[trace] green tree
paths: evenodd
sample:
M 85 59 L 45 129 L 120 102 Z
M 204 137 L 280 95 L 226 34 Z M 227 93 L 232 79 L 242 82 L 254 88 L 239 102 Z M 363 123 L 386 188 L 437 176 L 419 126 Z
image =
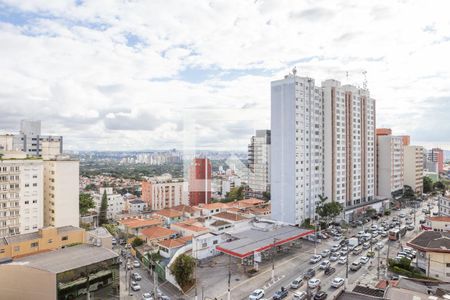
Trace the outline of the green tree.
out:
M 316 208 L 316 212 L 325 222 L 327 224 L 332 220 L 342 213 L 343 208 L 341 204 L 335 201 L 327 202 L 325 201 L 329 198 L 321 196 L 320 196 L 319 195 L 320 201 Z
M 268 201 L 271 199 L 271 195 L 270 192 L 266 192 L 266 191 L 262 193 L 264 200 Z
M 91 195 L 86 193 L 80 193 L 79 196 L 79 212 L 81 216 L 85 215 L 88 211 L 88 210 L 93 208 L 95 207 L 95 203 L 94 202 Z
M 431 178 L 427 176 L 424 176 L 423 179 L 423 193 L 428 193 L 432 192 L 433 188 L 433 183 Z
M 411 198 L 415 197 L 415 194 L 412 188 L 408 185 L 404 185 L 404 192 L 403 196 L 406 198 Z
M 144 242 L 141 238 L 137 237 L 132 241 L 132 245 L 134 249 L 135 248 L 140 246 L 145 243 Z
M 194 284 L 194 280 L 193 276 L 196 263 L 194 258 L 186 254 L 182 254 L 177 257 L 175 261 L 170 268 L 171 273 L 173 274 L 177 282 L 183 290 Z
M 101 226 L 108 223 L 107 214 L 107 210 L 108 204 L 106 191 L 105 189 L 102 198 L 99 215 L 99 226 Z
M 240 200 L 244 199 L 245 193 L 244 187 L 242 186 L 238 186 L 240 187 L 235 187 L 230 190 L 231 191 L 226 194 L 227 201 L 228 199 L 228 203 L 229 201 Z
M 438 190 L 441 191 L 443 196 L 445 196 L 446 189 L 446 185 L 442 182 L 440 181 L 438 181 L 434 183 L 433 188 L 434 190 Z

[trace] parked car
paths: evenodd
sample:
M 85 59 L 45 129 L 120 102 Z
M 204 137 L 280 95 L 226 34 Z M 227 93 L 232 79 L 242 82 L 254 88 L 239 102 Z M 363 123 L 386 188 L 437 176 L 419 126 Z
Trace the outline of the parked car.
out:
M 373 251 L 368 251 L 366 255 L 367 257 L 371 258 L 375 256 L 375 252 Z
M 136 281 L 139 281 L 143 278 L 139 275 L 141 274 L 135 273 L 132 274 L 132 279 Z
M 330 255 L 330 250 L 326 249 L 324 250 L 319 254 L 323 257 L 324 258 Z
M 347 257 L 345 256 L 341 256 L 338 261 L 338 264 L 346 264 L 347 262 Z
M 327 298 L 327 293 L 323 291 L 320 291 L 316 293 L 314 297 L 314 300 L 323 300 Z
M 362 247 L 364 248 L 362 249 L 366 249 L 365 250 L 370 248 L 370 243 L 369 242 L 365 242 Z
M 254 290 L 251 294 L 250 293 L 249 300 L 259 300 L 263 298 L 265 294 L 263 289 L 258 289 Z
M 303 283 L 303 279 L 301 278 L 296 278 L 298 279 L 294 279 L 290 285 L 291 288 L 294 289 L 298 289 Z
M 133 267 L 137 268 L 140 267 L 140 264 L 138 260 L 134 260 L 133 265 Z
M 319 286 L 320 286 L 321 281 L 319 280 L 321 279 L 313 278 L 309 280 L 308 283 L 308 287 L 311 288 L 315 288 Z
M 324 275 L 328 276 L 331 275 L 336 272 L 336 269 L 332 267 L 329 267 L 325 269 L 324 274 Z
M 292 299 L 295 300 L 305 300 L 307 297 L 307 292 L 305 291 L 301 291 L 299 292 L 294 292 L 293 297 Z
M 353 250 L 353 254 L 355 255 L 359 255 L 362 251 L 362 248 L 361 247 L 357 247 Z
M 331 248 L 331 252 L 335 252 L 339 251 L 341 247 L 339 246 L 341 245 L 333 245 Z
M 415 229 L 414 225 L 409 225 L 406 227 L 408 231 L 411 231 Z
M 360 258 L 360 262 L 363 264 L 365 264 L 370 261 L 369 257 L 365 256 L 363 256 Z
M 281 289 L 279 291 L 275 292 L 275 293 L 272 298 L 274 300 L 278 300 L 286 298 L 288 295 L 288 290 L 283 287 L 281 287 Z
M 315 263 L 319 262 L 322 258 L 322 256 L 320 255 L 313 255 L 310 260 L 310 263 L 314 264 Z
M 325 269 L 329 267 L 330 267 L 331 264 L 329 260 L 325 260 L 321 262 L 319 266 L 320 269 Z
M 152 293 L 144 293 L 142 296 L 142 300 L 154 300 L 151 294 Z
M 359 270 L 361 268 L 361 264 L 360 261 L 357 261 L 353 262 L 350 266 L 350 270 L 355 271 Z
M 334 253 L 330 255 L 329 260 L 333 262 L 338 260 L 339 258 L 339 256 L 335 253 Z
M 139 291 L 141 288 L 139 284 L 134 281 L 132 281 L 131 284 L 131 289 L 134 291 Z
M 400 213 L 399 216 L 401 218 L 405 218 L 406 216 L 406 214 L 404 213 Z
M 339 288 L 340 287 L 344 284 L 345 280 L 343 278 L 338 277 L 334 278 L 330 285 L 335 288 Z
M 381 237 L 383 237 L 384 238 L 388 236 L 388 235 L 387 231 L 382 231 L 381 235 L 380 233 Z
M 304 277 L 305 279 L 309 279 L 315 276 L 316 273 L 314 269 L 311 268 L 309 269 L 305 272 Z
M 115 238 L 112 238 L 111 241 L 113 246 L 117 244 L 117 242 Z

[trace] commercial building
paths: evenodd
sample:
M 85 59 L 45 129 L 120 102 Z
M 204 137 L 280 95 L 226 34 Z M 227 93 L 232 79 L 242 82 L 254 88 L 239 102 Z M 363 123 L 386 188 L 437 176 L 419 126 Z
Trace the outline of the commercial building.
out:
M 140 213 L 146 209 L 147 205 L 148 204 L 144 201 L 140 199 L 136 199 L 134 200 L 129 200 L 128 203 L 128 211 L 133 214 Z
M 401 136 L 393 136 L 390 129 L 382 128 L 376 130 L 377 138 L 377 195 L 387 197 L 398 198 L 403 194 L 404 178 L 404 155 L 403 140 Z
M 420 146 L 408 145 L 404 145 L 404 184 L 409 186 L 417 193 L 422 195 L 423 189 L 423 175 L 424 171 L 423 166 L 424 148 Z
M 84 243 L 85 239 L 85 230 L 77 227 L 69 226 L 65 226 L 63 227 L 45 227 L 35 232 L 16 235 L 14 236 L 0 238 L 0 259 L 13 258 L 39 253 L 62 248 L 68 245 L 79 244 Z
M 110 299 L 119 297 L 120 286 L 119 273 L 119 261 L 118 254 L 109 249 L 86 244 L 82 244 L 66 248 L 24 257 L 5 264 L 0 264 L 0 291 L 2 299 L 18 300 L 45 299 L 51 300 L 62 299 L 79 299 L 86 296 L 88 290 L 95 293 L 95 297 L 99 299 Z
M 29 155 L 38 156 L 46 156 L 63 154 L 63 136 L 57 136 L 41 135 L 41 121 L 22 120 L 20 124 L 20 130 L 19 134 L 6 134 L 0 135 L 0 150 L 9 151 L 22 151 Z
M 160 176 L 148 178 L 141 182 L 142 192 L 142 200 L 146 202 L 149 209 L 154 210 L 158 210 L 172 207 L 184 204 L 188 204 L 188 196 L 186 184 L 182 179 L 173 179 L 170 174 L 164 174 Z
M 320 200 L 318 196 L 323 194 L 323 103 L 321 87 L 316 86 L 313 78 L 295 76 L 295 72 L 282 79 L 271 82 L 271 161 L 270 168 L 272 215 L 272 219 L 291 224 L 302 224 L 305 219 L 314 219 L 316 203 Z
M 44 223 L 43 213 L 44 209 L 43 185 L 44 177 L 44 164 L 41 159 L 29 158 L 22 152 L 16 152 L 13 151 L 0 154 L 0 237 L 5 237 L 20 234 L 33 232 L 43 227 Z
M 439 195 L 438 198 L 438 212 L 439 216 L 450 216 L 450 198 L 445 196 Z
M 93 195 L 93 199 L 95 203 L 95 208 L 97 213 L 100 213 L 101 204 L 102 202 L 103 196 L 106 192 L 107 202 L 107 219 L 115 219 L 116 215 L 122 213 L 125 207 L 125 202 L 122 195 L 114 193 L 113 189 L 114 188 L 110 187 L 99 188 L 99 192 Z
M 367 89 L 363 89 L 350 85 L 342 85 L 338 80 L 331 80 L 322 81 L 324 114 L 323 118 L 324 122 L 323 130 L 324 134 L 324 178 L 324 194 L 329 200 L 340 202 L 345 209 L 346 219 L 350 219 L 355 209 L 375 202 L 376 160 L 375 128 L 376 124 L 376 100 L 371 98 Z
M 442 149 L 438 148 L 432 148 L 428 153 L 428 160 L 434 162 L 438 163 L 437 164 L 438 169 L 437 172 L 440 173 L 444 171 L 444 152 Z
M 192 206 L 197 205 L 201 203 L 209 203 L 211 198 L 211 187 L 212 169 L 212 165 L 210 160 L 206 158 L 194 158 L 191 163 L 189 167 L 189 204 Z
M 430 228 L 431 230 L 438 231 L 449 231 L 450 229 L 450 216 L 438 216 L 434 217 L 428 217 L 426 220 L 426 227 Z
M 248 167 L 249 171 L 248 174 L 249 196 L 259 198 L 264 198 L 264 193 L 270 192 L 270 155 L 271 139 L 270 130 L 257 130 L 255 136 L 252 136 L 250 143 L 248 146 Z
M 50 226 L 59 227 L 71 225 L 77 227 L 79 226 L 79 161 L 62 156 L 59 156 L 53 159 L 44 161 L 44 226 Z

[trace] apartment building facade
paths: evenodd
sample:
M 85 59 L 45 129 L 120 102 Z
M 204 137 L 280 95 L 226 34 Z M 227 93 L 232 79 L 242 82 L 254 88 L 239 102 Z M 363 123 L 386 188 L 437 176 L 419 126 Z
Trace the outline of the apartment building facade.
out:
M 98 214 L 100 213 L 100 209 L 104 193 L 106 193 L 107 201 L 107 219 L 113 219 L 118 214 L 122 213 L 125 207 L 125 202 L 122 195 L 114 193 L 113 188 L 111 187 L 102 187 L 104 188 L 99 188 L 99 192 L 94 194 L 93 198 L 95 205 L 95 209 Z
M 345 209 L 346 219 L 349 219 L 354 208 L 360 207 L 374 202 L 375 198 L 376 168 L 376 158 L 375 154 L 376 148 L 375 134 L 376 118 L 376 101 L 370 97 L 368 90 L 349 85 L 342 86 L 338 80 L 327 80 L 322 82 L 324 110 L 324 195 L 331 201 L 338 201 Z
M 44 225 L 58 227 L 67 226 L 71 225 L 77 227 L 79 226 L 79 161 L 70 159 L 67 157 L 59 157 L 54 159 L 44 161 Z
M 404 178 L 404 149 L 402 136 L 393 136 L 391 130 L 386 128 L 377 129 L 377 175 L 378 173 L 377 187 L 378 195 L 390 198 L 398 198 L 403 194 Z
M 404 145 L 404 184 L 411 187 L 415 193 L 422 194 L 423 190 L 423 186 L 424 160 L 423 162 L 424 154 L 424 148 L 420 146 L 408 145 Z
M 14 235 L 28 233 L 36 231 L 43 226 L 43 209 L 44 205 L 43 196 L 43 161 L 40 159 L 35 159 L 27 158 L 25 154 L 18 152 L 12 152 L 8 153 L 3 153 L 0 157 L 0 237 L 6 237 Z
M 314 220 L 316 203 L 320 200 L 319 195 L 323 195 L 323 101 L 321 88 L 315 85 L 314 79 L 296 76 L 295 72 L 271 83 L 271 188 L 272 219 L 291 224 L 302 224 L 307 218 Z
M 189 166 L 189 170 L 188 174 L 189 178 L 189 204 L 192 206 L 197 205 L 203 203 L 209 203 L 211 198 L 211 192 L 212 166 L 211 161 L 207 158 L 194 158 Z
M 444 152 L 442 149 L 438 148 L 432 148 L 428 153 L 428 159 L 429 161 L 437 163 L 437 172 L 440 173 L 444 171 Z
M 189 203 L 189 197 L 186 184 L 182 179 L 175 179 L 169 174 L 164 174 L 160 176 L 148 178 L 141 182 L 142 194 L 142 200 L 146 202 L 149 209 L 154 210 L 160 210 L 165 208 L 169 208 L 183 204 L 186 205 Z
M 248 146 L 248 184 L 250 189 L 249 196 L 259 198 L 263 198 L 265 193 L 270 192 L 270 155 L 271 139 L 270 130 L 257 130 L 255 136 L 252 136 L 250 143 Z

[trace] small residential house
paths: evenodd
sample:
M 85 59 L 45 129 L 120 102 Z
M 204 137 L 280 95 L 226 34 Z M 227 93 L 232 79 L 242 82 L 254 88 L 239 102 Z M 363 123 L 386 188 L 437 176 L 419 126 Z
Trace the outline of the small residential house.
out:
M 209 232 L 209 229 L 203 226 L 198 222 L 194 221 L 195 222 L 191 222 L 189 220 L 182 222 L 174 223 L 170 225 L 170 228 L 177 231 L 178 232 L 183 236 L 195 236 L 203 234 Z
M 182 212 L 184 217 L 187 218 L 193 218 L 200 217 L 201 215 L 201 209 L 191 206 L 180 204 L 182 205 L 178 205 L 171 208 L 174 210 L 176 210 Z
M 192 238 L 192 253 L 193 257 L 199 260 L 218 255 L 220 252 L 216 251 L 216 246 L 221 243 L 226 241 L 227 235 L 220 233 L 206 233 Z
M 172 258 L 174 254 L 175 254 L 177 250 L 192 242 L 192 237 L 188 236 L 184 237 L 179 237 L 179 238 L 163 240 L 157 243 L 159 247 L 159 251 L 160 255 L 166 258 Z
M 177 210 L 169 208 L 165 209 L 163 209 L 155 212 L 154 215 L 157 217 L 161 218 L 166 226 L 170 226 L 170 224 L 179 222 L 183 220 L 183 213 Z
M 200 204 L 196 207 L 202 210 L 201 211 L 202 216 L 209 217 L 212 215 L 222 212 L 226 211 L 230 208 L 229 204 L 225 203 L 221 203 L 217 202 L 219 203 Z
M 127 218 L 125 219 L 119 220 L 119 229 L 124 232 L 128 232 L 130 234 L 136 235 L 140 235 L 142 230 L 145 229 L 157 226 L 162 225 L 162 223 L 161 219 L 157 218 L 142 219 L 140 218 Z
M 178 232 L 174 230 L 159 226 L 155 226 L 155 227 L 148 228 L 141 231 L 140 237 L 144 240 L 146 241 L 149 246 L 155 245 L 159 242 L 165 240 L 176 238 L 178 236 Z
M 147 207 L 147 203 L 140 199 L 136 199 L 128 201 L 128 207 L 129 213 L 133 214 L 137 214 L 142 212 Z

